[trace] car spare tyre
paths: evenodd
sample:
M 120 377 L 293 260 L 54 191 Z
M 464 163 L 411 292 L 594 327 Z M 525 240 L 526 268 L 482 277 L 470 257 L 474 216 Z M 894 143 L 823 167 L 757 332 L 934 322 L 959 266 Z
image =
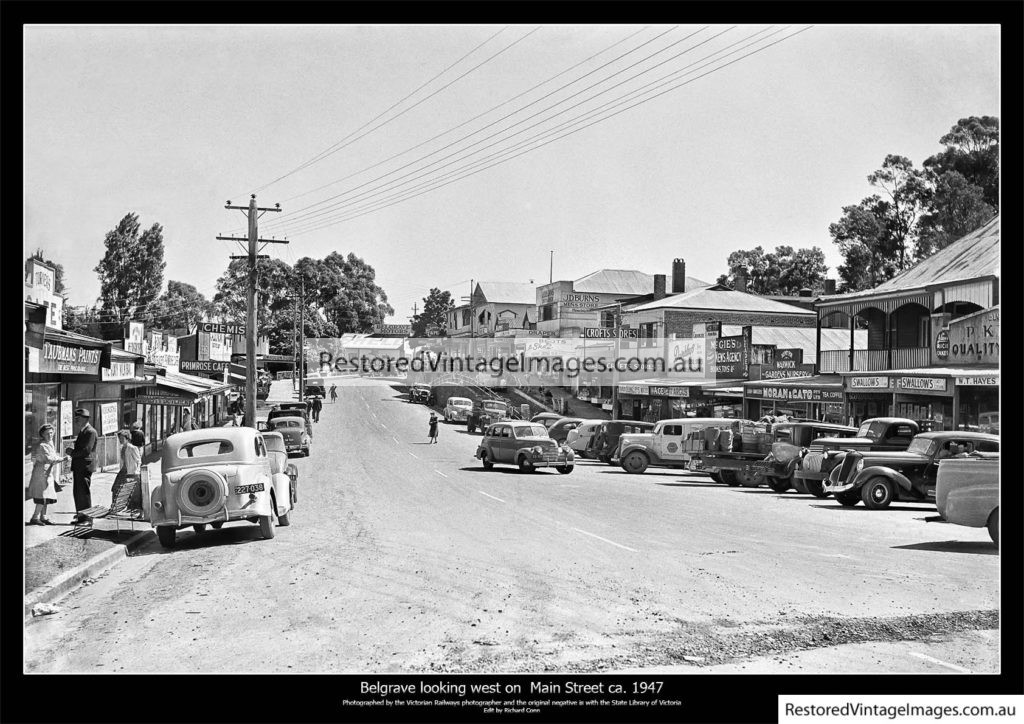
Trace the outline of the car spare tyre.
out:
M 178 483 L 176 496 L 178 506 L 182 513 L 189 516 L 204 517 L 214 514 L 222 508 L 227 496 L 227 485 L 222 475 L 212 470 L 200 470 L 191 471 L 185 474 Z

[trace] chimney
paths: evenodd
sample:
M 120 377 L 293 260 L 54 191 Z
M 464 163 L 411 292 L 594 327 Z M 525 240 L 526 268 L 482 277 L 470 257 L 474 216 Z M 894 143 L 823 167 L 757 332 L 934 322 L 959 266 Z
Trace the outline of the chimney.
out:
M 806 288 L 799 289 L 799 297 L 811 297 L 813 292 L 810 288 Z
M 826 295 L 834 295 L 836 292 L 836 279 L 824 279 L 824 289 L 823 293 Z
M 654 274 L 654 289 L 653 300 L 659 300 L 666 297 L 666 275 L 662 274 Z
M 747 271 L 745 267 L 740 267 L 735 276 L 735 281 L 734 290 L 746 293 L 747 291 Z
M 677 258 L 673 260 L 672 275 L 672 294 L 680 294 L 685 292 L 685 276 L 686 268 L 685 261 L 681 258 Z

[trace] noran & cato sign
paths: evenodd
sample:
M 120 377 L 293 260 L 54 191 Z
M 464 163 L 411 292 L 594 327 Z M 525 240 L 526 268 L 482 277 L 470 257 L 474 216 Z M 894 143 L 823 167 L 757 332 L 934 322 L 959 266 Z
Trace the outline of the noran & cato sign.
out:
M 758 399 L 788 401 L 819 402 L 841 402 L 843 398 L 842 390 L 814 388 L 804 388 L 793 386 L 764 386 L 759 389 L 749 388 L 746 393 L 748 397 Z
M 39 354 L 39 373 L 99 374 L 101 349 L 87 348 L 74 345 L 45 341 Z

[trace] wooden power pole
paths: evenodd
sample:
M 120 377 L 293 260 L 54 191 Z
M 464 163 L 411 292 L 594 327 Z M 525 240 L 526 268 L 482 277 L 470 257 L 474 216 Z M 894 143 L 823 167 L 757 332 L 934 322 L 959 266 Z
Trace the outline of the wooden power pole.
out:
M 246 386 L 244 420 L 248 426 L 255 427 L 256 387 L 256 354 L 257 322 L 255 301 L 257 278 L 257 258 L 268 258 L 257 253 L 263 249 L 257 244 L 278 243 L 288 243 L 288 240 L 262 239 L 258 237 L 258 218 L 265 212 L 281 212 L 280 205 L 276 204 L 274 208 L 256 207 L 256 195 L 252 193 L 248 207 L 234 206 L 228 201 L 225 208 L 243 211 L 248 217 L 248 239 L 217 236 L 218 240 L 247 242 L 248 252 L 245 256 L 232 258 L 247 258 L 249 263 L 248 268 L 246 338 Z

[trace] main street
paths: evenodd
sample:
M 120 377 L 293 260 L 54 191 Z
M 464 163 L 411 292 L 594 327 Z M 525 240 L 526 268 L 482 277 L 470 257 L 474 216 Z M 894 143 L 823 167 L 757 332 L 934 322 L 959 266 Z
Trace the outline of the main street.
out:
M 233 524 L 201 534 L 181 530 L 176 547 L 164 551 L 155 540 L 88 587 L 73 592 L 61 602 L 63 613 L 27 623 L 26 666 L 32 672 L 391 672 L 610 671 L 672 666 L 734 665 L 750 658 L 856 644 L 868 651 L 848 671 L 893 671 L 889 657 L 869 668 L 870 652 L 901 650 L 898 671 L 997 671 L 999 559 L 984 530 L 926 522 L 935 506 L 898 504 L 884 511 L 842 507 L 828 499 L 717 485 L 702 475 L 656 468 L 636 477 L 597 462 L 580 461 L 570 476 L 548 471 L 522 475 L 513 466 L 484 471 L 472 455 L 480 438 L 455 425 L 441 425 L 439 445 L 427 444 L 428 407 L 409 404 L 396 382 L 343 377 L 338 403 L 325 403 L 310 457 L 293 460 L 300 469 L 299 500 L 290 525 L 264 541 L 255 525 Z M 964 645 L 946 647 L 955 659 L 906 653 L 955 639 Z M 825 664 L 824 672 L 843 670 L 842 664 Z

